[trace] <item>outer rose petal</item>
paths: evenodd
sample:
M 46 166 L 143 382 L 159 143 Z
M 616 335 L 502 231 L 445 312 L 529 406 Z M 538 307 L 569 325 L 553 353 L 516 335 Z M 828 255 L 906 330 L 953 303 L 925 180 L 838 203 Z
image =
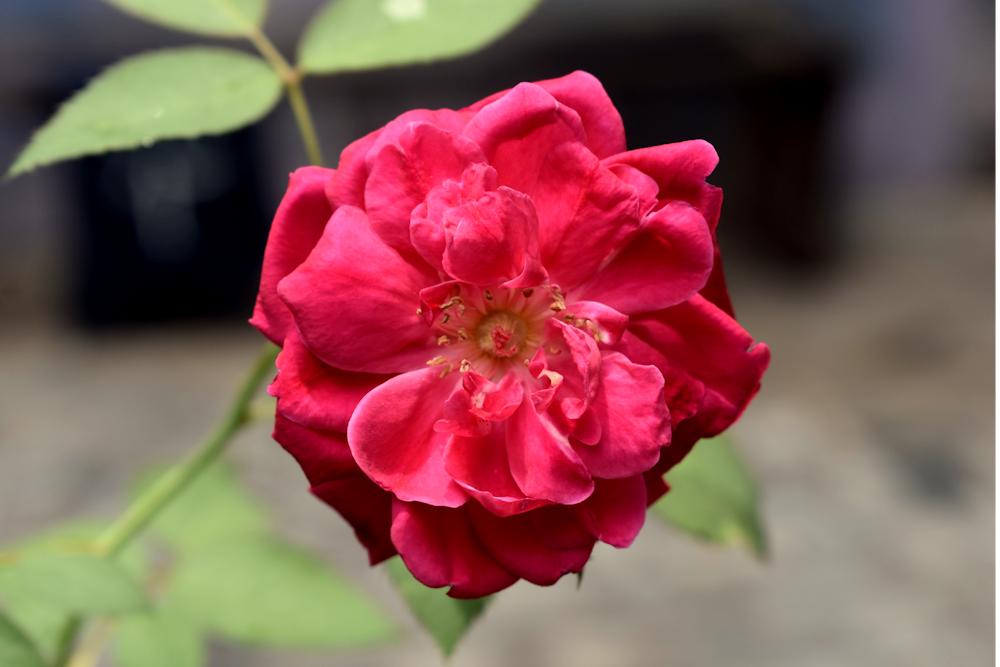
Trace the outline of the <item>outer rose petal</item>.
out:
M 610 480 L 597 479 L 594 494 L 583 503 L 590 516 L 595 536 L 602 541 L 618 548 L 625 548 L 630 546 L 640 531 L 644 522 L 647 504 L 647 490 L 642 474 L 626 478 Z
M 568 107 L 561 105 L 549 94 L 534 84 L 522 83 L 494 102 L 483 107 L 465 129 L 464 134 L 478 143 L 499 176 L 500 184 L 530 195 L 542 164 L 551 150 L 567 141 L 586 141 L 586 135 L 578 115 Z
M 288 188 L 275 216 L 269 235 L 262 266 L 261 282 L 251 323 L 275 344 L 281 345 L 285 337 L 294 327 L 291 313 L 278 296 L 277 283 L 298 267 L 308 256 L 320 238 L 333 210 L 325 195 L 324 188 L 334 177 L 335 171 L 316 167 L 303 167 L 290 174 Z
M 698 208 L 709 225 L 715 247 L 713 270 L 705 287 L 702 291 L 704 296 L 733 317 L 733 310 L 726 288 L 715 230 L 718 223 L 722 200 L 722 190 L 703 182 L 718 163 L 718 155 L 711 145 L 701 140 L 693 140 L 631 151 L 607 158 L 603 163 L 607 166 L 623 164 L 636 168 L 653 178 L 659 185 L 659 200 L 681 199 Z
M 505 569 L 486 551 L 472 530 L 465 508 L 453 509 L 431 506 L 418 503 L 407 503 L 393 499 L 392 541 L 410 572 L 427 587 L 453 586 L 448 593 L 450 597 L 471 599 L 487 596 L 509 586 L 519 578 Z
M 375 564 L 393 555 L 395 551 L 389 538 L 392 496 L 378 487 L 365 476 L 354 461 L 343 433 L 324 431 L 300 426 L 277 414 L 273 436 L 286 450 L 294 456 L 306 474 L 312 486 L 311 491 L 334 508 L 352 525 L 359 539 L 368 550 L 371 563 Z
M 550 94 L 559 102 L 573 109 L 580 117 L 586 133 L 588 148 L 601 159 L 626 150 L 625 132 L 620 116 L 600 82 L 591 74 L 578 70 L 563 77 L 535 82 L 540 87 Z M 490 96 L 470 106 L 469 110 L 478 111 L 487 105 L 500 99 L 510 92 L 509 89 Z
M 593 491 L 594 483 L 586 468 L 565 437 L 557 432 L 553 426 L 535 412 L 529 397 L 525 396 L 519 408 L 507 421 L 507 451 L 511 472 L 519 487 L 527 497 L 549 500 L 561 504 L 575 504 L 585 499 Z
M 581 571 L 589 558 L 593 544 L 576 549 L 558 550 L 547 547 L 537 538 L 529 513 L 503 518 L 494 515 L 472 502 L 468 508 L 469 517 L 476 535 L 487 550 L 504 568 L 537 585 L 552 585 L 566 573 Z
M 331 480 L 341 479 L 362 473 L 355 461 L 348 445 L 346 435 L 340 432 L 303 427 L 277 413 L 272 437 L 299 463 L 311 485 L 315 486 Z
M 327 365 L 315 357 L 302 343 L 297 333 L 293 331 L 286 338 L 282 352 L 278 356 L 276 363 L 280 373 L 268 389 L 269 394 L 278 398 L 277 413 L 308 427 L 345 432 L 348 422 L 359 401 L 372 389 L 387 380 L 391 376 L 343 371 Z
M 689 449 L 699 438 L 717 435 L 730 426 L 740 415 L 759 388 L 761 377 L 769 362 L 770 352 L 765 344 L 753 344 L 753 338 L 727 314 L 703 297 L 695 296 L 687 302 L 665 310 L 633 317 L 629 326 L 629 332 L 659 351 L 669 361 L 670 369 L 696 379 L 704 385 L 705 390 L 699 402 L 697 414 L 676 426 L 671 450 L 676 447 Z
M 474 142 L 463 136 L 445 131 L 429 123 L 411 123 L 400 133 L 395 142 L 386 144 L 370 160 L 370 169 L 365 189 L 365 203 L 372 229 L 389 245 L 404 255 L 411 255 L 415 252 L 410 240 L 410 222 L 413 209 L 422 203 L 430 190 L 447 179 L 460 180 L 467 165 L 486 161 L 482 152 Z
M 670 443 L 670 419 L 663 395 L 663 377 L 655 367 L 636 365 L 617 352 L 606 352 L 601 367 L 600 386 L 591 410 L 601 423 L 601 440 L 595 445 L 575 445 L 574 448 L 593 476 L 608 479 L 631 477 L 651 468 L 659 458 L 660 448 Z
M 568 304 L 567 311 L 574 316 L 574 326 L 581 322 L 580 326 L 584 328 L 595 336 L 598 342 L 612 345 L 618 342 L 623 334 L 629 321 L 629 317 L 604 304 L 591 301 L 576 301 Z
M 348 426 L 348 441 L 356 462 L 370 478 L 399 499 L 449 507 L 459 507 L 468 500 L 468 496 L 446 471 L 444 465 L 444 450 L 449 434 L 434 431 L 434 425 L 441 417 L 442 406 L 455 387 L 455 378 L 441 379 L 439 369 L 433 367 L 396 376 L 368 393 L 357 406 Z
M 348 145 L 341 154 L 336 177 L 327 184 L 326 193 L 331 205 L 336 208 L 343 206 L 353 206 L 364 210 L 364 193 L 367 176 L 366 156 L 384 129 L 380 128 Z
M 421 350 L 432 345 L 426 325 L 416 313 L 420 290 L 435 279 L 410 265 L 372 233 L 361 210 L 353 207 L 339 208 L 309 258 L 280 284 L 279 293 L 294 315 L 300 336 L 307 347 L 325 363 L 342 369 L 369 372 L 397 372 L 409 370 L 424 362 L 429 355 Z
M 601 164 L 588 149 L 578 142 L 567 142 L 552 148 L 541 163 L 535 180 L 525 192 L 531 196 L 537 210 L 540 226 L 541 260 L 555 283 L 565 290 L 571 289 L 592 275 L 606 257 L 637 229 L 639 224 L 639 201 L 636 189 L 624 182 Z
M 705 221 L 700 212 L 685 202 L 672 201 L 643 221 L 642 231 L 603 268 L 576 291 L 580 298 L 600 302 L 627 314 L 657 310 L 676 305 L 688 299 L 705 286 L 713 265 L 713 238 Z

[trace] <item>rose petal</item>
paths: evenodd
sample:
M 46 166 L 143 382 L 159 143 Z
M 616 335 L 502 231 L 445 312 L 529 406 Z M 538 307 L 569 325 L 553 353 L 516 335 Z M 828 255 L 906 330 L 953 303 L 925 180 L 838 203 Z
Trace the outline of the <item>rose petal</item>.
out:
M 541 260 L 554 282 L 567 291 L 591 276 L 611 253 L 639 227 L 639 199 L 635 188 L 625 183 L 608 169 L 580 142 L 567 142 L 553 148 L 544 158 L 534 182 L 524 191 L 531 196 L 537 210 L 540 226 Z
M 350 417 L 358 403 L 370 390 L 387 380 L 391 376 L 343 371 L 327 365 L 314 356 L 302 343 L 297 333 L 293 331 L 286 337 L 283 349 L 275 361 L 280 373 L 268 388 L 268 393 L 278 399 L 277 409 L 278 413 L 302 425 L 326 430 L 345 431 Z
M 487 596 L 513 584 L 519 578 L 503 568 L 484 548 L 472 530 L 465 508 L 453 509 L 399 501 L 393 499 L 391 539 L 412 575 L 425 585 L 434 588 L 451 585 L 448 595 L 455 598 L 473 599 Z
M 566 356 L 553 355 L 548 361 L 549 367 L 562 376 L 571 385 L 577 385 L 581 398 L 564 398 L 560 403 L 561 409 L 566 418 L 572 420 L 580 418 L 592 404 L 597 394 L 600 380 L 601 355 L 593 335 L 554 318 L 546 321 L 546 328 L 549 332 L 561 338 L 569 352 Z M 570 369 L 575 369 L 575 375 Z M 578 377 L 579 383 L 574 382 Z
M 395 141 L 384 145 L 369 161 L 370 167 L 365 189 L 365 204 L 372 230 L 391 247 L 406 256 L 416 253 L 410 239 L 411 215 L 416 207 L 423 202 L 431 190 L 448 179 L 459 180 L 469 163 L 480 163 L 486 160 L 476 143 L 458 134 L 447 132 L 429 123 L 411 123 L 397 136 Z
M 364 193 L 368 172 L 366 162 L 367 155 L 385 128 L 380 128 L 357 140 L 348 145 L 341 153 L 336 176 L 327 183 L 326 194 L 333 207 L 337 208 L 344 206 L 352 206 L 364 210 Z
M 332 480 L 345 478 L 361 473 L 360 469 L 355 461 L 348 445 L 346 435 L 340 432 L 308 428 L 295 423 L 277 413 L 272 437 L 290 454 L 294 457 L 302 469 L 311 485 L 315 486 Z
M 551 549 L 561 550 L 590 549 L 594 545 L 595 539 L 592 529 L 594 521 L 582 503 L 574 506 L 558 505 L 548 505 L 526 514 L 531 520 L 535 536 L 542 544 Z
M 305 261 L 322 235 L 325 227 L 333 212 L 325 194 L 325 187 L 334 177 L 335 171 L 316 167 L 303 167 L 290 174 L 288 188 L 273 221 L 264 255 L 260 286 L 251 323 L 275 344 L 281 345 L 288 333 L 294 329 L 292 314 L 278 296 L 277 286 L 280 281 Z
M 366 372 L 399 372 L 413 369 L 432 355 L 433 343 L 426 325 L 416 313 L 420 290 L 434 281 L 435 277 L 421 272 L 407 263 L 393 250 L 384 244 L 369 228 L 363 212 L 353 207 L 344 207 L 337 210 L 319 242 L 307 260 L 280 283 L 278 291 L 294 315 L 302 341 L 313 353 L 327 364 L 346 370 Z
M 631 545 L 643 526 L 647 505 L 647 491 L 643 476 L 639 475 L 620 479 L 595 479 L 595 489 L 593 495 L 583 503 L 591 518 L 594 535 L 600 540 L 617 548 L 625 548 Z
M 586 142 L 586 134 L 578 114 L 567 106 L 559 104 L 550 94 L 534 84 L 521 83 L 502 97 L 480 109 L 464 130 L 464 134 L 479 144 L 491 164 L 498 172 L 500 184 L 530 195 L 542 164 L 551 150 L 567 141 Z
M 605 352 L 601 367 L 599 388 L 590 412 L 600 423 L 601 440 L 594 446 L 578 445 L 573 447 L 593 476 L 608 479 L 631 477 L 651 468 L 659 458 L 660 448 L 670 443 L 670 418 L 663 394 L 663 377 L 655 367 L 636 365 L 617 352 Z
M 445 466 L 449 474 L 476 500 L 497 516 L 508 516 L 548 504 L 545 500 L 527 498 L 519 488 L 511 473 L 506 451 L 506 431 L 504 422 L 494 423 L 490 433 L 482 437 L 469 438 L 456 435 L 449 440 L 444 456 Z
M 402 500 L 452 507 L 460 507 L 469 497 L 452 479 L 445 469 L 443 458 L 448 435 L 434 430 L 434 424 L 442 417 L 442 406 L 455 387 L 456 377 L 441 378 L 439 369 L 433 367 L 396 376 L 372 390 L 359 403 L 348 425 L 348 441 L 356 462 L 372 480 Z
M 714 436 L 726 429 L 737 419 L 759 388 L 761 377 L 769 362 L 770 352 L 766 345 L 753 343 L 752 337 L 727 314 L 703 297 L 696 296 L 679 305 L 662 311 L 633 316 L 628 331 L 659 351 L 673 368 L 703 383 L 706 390 L 700 401 L 697 414 L 681 423 L 675 430 L 675 442 L 682 433 L 685 439 Z
M 601 343 L 612 345 L 619 341 L 626 328 L 629 321 L 629 317 L 604 304 L 591 301 L 574 301 L 567 306 L 567 313 L 573 316 L 572 325 L 589 332 Z
M 713 255 L 713 240 L 707 224 L 697 209 L 681 201 L 673 201 L 646 218 L 639 234 L 604 267 L 576 291 L 581 298 L 599 302 L 627 314 L 657 310 L 670 307 L 688 299 L 704 287 L 712 269 Z
M 549 500 L 561 504 L 574 504 L 582 501 L 592 492 L 594 483 L 579 457 L 570 445 L 567 438 L 559 433 L 545 417 L 536 413 L 529 398 L 525 397 L 520 406 L 507 421 L 507 442 L 506 447 L 512 475 L 526 497 Z
M 593 544 L 578 549 L 558 550 L 547 547 L 536 537 L 533 523 L 527 513 L 503 518 L 489 512 L 473 502 L 467 509 L 472 526 L 480 542 L 497 562 L 507 570 L 537 585 L 552 585 L 567 573 L 581 571 L 589 558 Z

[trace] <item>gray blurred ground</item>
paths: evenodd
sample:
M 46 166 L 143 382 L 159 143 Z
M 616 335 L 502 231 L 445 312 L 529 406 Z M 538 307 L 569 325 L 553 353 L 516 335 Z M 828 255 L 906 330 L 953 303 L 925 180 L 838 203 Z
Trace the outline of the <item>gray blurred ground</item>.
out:
M 521 583 L 502 593 L 457 651 L 455 665 L 792 667 L 988 665 L 994 653 L 993 191 L 991 187 L 943 187 L 858 196 L 847 213 L 856 247 L 849 260 L 819 279 L 793 280 L 730 256 L 728 266 L 734 301 L 742 324 L 774 351 L 761 394 L 731 433 L 761 481 L 774 556 L 762 566 L 743 553 L 700 544 L 651 519 L 627 551 L 598 546 L 579 592 L 570 577 L 549 589 Z M 43 316 L 5 319 L 0 335 L 0 543 L 54 522 L 82 515 L 114 516 L 130 478 L 147 465 L 185 453 L 215 420 L 262 340 L 250 327 L 180 327 L 91 336 L 62 328 Z M 212 666 L 439 665 L 433 641 L 417 629 L 380 570 L 368 569 L 364 552 L 345 523 L 306 493 L 304 478 L 262 425 L 240 436 L 231 451 L 253 488 L 273 507 L 281 533 L 320 552 L 379 599 L 409 631 L 398 644 L 382 649 L 335 654 L 293 654 L 216 646 Z

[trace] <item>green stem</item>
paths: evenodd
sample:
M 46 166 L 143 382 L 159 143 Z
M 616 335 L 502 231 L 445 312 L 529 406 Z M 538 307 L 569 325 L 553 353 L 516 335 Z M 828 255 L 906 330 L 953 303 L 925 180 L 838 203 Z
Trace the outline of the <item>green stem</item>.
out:
M 59 642 L 56 655 L 53 663 L 53 667 L 65 667 L 70 659 L 76 641 L 76 637 L 82 624 L 82 619 L 78 616 L 73 616 L 68 619 L 65 622 L 59 636 Z
M 261 352 L 225 416 L 199 447 L 166 472 L 128 508 L 126 512 L 95 541 L 95 550 L 99 555 L 110 557 L 117 555 L 159 512 L 211 463 L 220 455 L 234 434 L 247 420 L 247 408 L 256 391 L 273 367 L 279 348 L 268 342 Z
M 316 166 L 323 166 L 323 160 L 314 124 L 302 88 L 302 72 L 292 67 L 268 38 L 258 28 L 247 28 L 246 36 L 268 62 L 282 80 L 288 94 L 290 104 L 310 163 Z

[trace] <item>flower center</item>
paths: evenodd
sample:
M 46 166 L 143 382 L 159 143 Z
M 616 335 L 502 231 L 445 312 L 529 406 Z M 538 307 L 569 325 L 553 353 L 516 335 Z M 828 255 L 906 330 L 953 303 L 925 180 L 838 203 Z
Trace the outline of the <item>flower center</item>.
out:
M 524 320 L 510 311 L 500 310 L 491 313 L 482 319 L 476 331 L 476 340 L 483 353 L 500 358 L 509 358 L 524 350 L 524 345 L 527 338 L 527 326 Z

